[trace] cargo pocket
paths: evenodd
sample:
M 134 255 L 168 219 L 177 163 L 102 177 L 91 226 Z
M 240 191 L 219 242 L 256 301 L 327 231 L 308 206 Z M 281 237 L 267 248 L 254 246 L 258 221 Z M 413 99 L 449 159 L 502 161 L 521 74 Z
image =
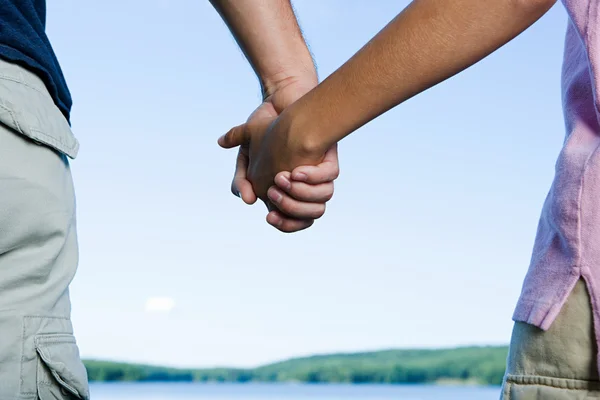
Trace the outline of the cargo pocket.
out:
M 35 346 L 38 357 L 37 370 L 37 387 L 39 400 L 62 400 L 73 399 L 88 400 L 90 396 L 86 369 L 80 359 L 79 352 L 74 336 L 69 334 L 50 334 L 46 335 L 36 335 L 35 340 Z

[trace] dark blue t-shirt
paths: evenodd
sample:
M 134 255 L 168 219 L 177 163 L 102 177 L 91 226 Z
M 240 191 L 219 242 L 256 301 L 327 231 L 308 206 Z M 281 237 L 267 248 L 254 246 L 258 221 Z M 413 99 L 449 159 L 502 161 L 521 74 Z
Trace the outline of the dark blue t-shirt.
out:
M 0 0 L 0 57 L 19 64 L 37 74 L 45 83 L 56 104 L 68 120 L 72 102 L 68 88 L 57 59 L 45 32 L 46 16 L 46 0 Z

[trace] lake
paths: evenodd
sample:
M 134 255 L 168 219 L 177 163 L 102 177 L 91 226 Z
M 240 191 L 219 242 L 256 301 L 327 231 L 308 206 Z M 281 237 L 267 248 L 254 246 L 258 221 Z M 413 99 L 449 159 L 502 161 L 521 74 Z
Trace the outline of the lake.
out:
M 302 399 L 321 400 L 340 400 L 344 399 L 363 400 L 474 400 L 498 400 L 500 387 L 425 386 L 421 385 L 344 385 L 260 384 L 207 384 L 185 383 L 92 383 L 91 388 L 92 400 L 232 400 L 236 399 L 253 400 L 263 399 L 278 400 L 298 400 Z

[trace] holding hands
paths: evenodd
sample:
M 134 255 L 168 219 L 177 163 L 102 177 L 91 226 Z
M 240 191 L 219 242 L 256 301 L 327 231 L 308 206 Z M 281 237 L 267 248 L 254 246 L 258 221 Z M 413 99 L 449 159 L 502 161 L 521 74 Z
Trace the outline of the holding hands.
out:
M 283 232 L 294 232 L 308 228 L 325 213 L 325 204 L 333 195 L 334 188 L 333 181 L 337 178 L 339 171 L 336 144 L 326 151 L 311 148 L 291 134 L 293 121 L 283 111 L 315 86 L 314 79 L 287 81 L 274 89 L 272 94 L 267 94 L 262 104 L 253 112 L 245 123 L 233 128 L 219 139 L 218 144 L 224 148 L 240 147 L 235 172 L 231 188 L 233 193 L 239 196 L 246 204 L 254 204 L 258 198 L 265 203 L 269 211 L 267 222 Z

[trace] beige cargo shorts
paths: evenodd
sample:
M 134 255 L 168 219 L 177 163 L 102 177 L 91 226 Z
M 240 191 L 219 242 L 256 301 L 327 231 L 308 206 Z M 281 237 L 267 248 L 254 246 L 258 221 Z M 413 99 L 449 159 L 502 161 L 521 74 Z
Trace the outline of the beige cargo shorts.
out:
M 66 120 L 54 103 L 43 83 L 36 75 L 16 65 L 0 60 L 0 400 L 20 400 L 89 399 L 89 393 L 86 370 L 80 359 L 70 320 L 70 304 L 68 287 L 76 271 L 78 260 L 75 213 L 75 199 L 68 158 L 76 155 L 79 146 Z
M 502 390 L 501 400 L 600 400 L 600 384 L 596 360 L 598 351 L 593 330 L 593 318 L 590 299 L 584 281 L 580 279 L 557 318 L 547 332 L 531 325 L 517 322 L 514 327 L 507 364 L 507 369 Z

